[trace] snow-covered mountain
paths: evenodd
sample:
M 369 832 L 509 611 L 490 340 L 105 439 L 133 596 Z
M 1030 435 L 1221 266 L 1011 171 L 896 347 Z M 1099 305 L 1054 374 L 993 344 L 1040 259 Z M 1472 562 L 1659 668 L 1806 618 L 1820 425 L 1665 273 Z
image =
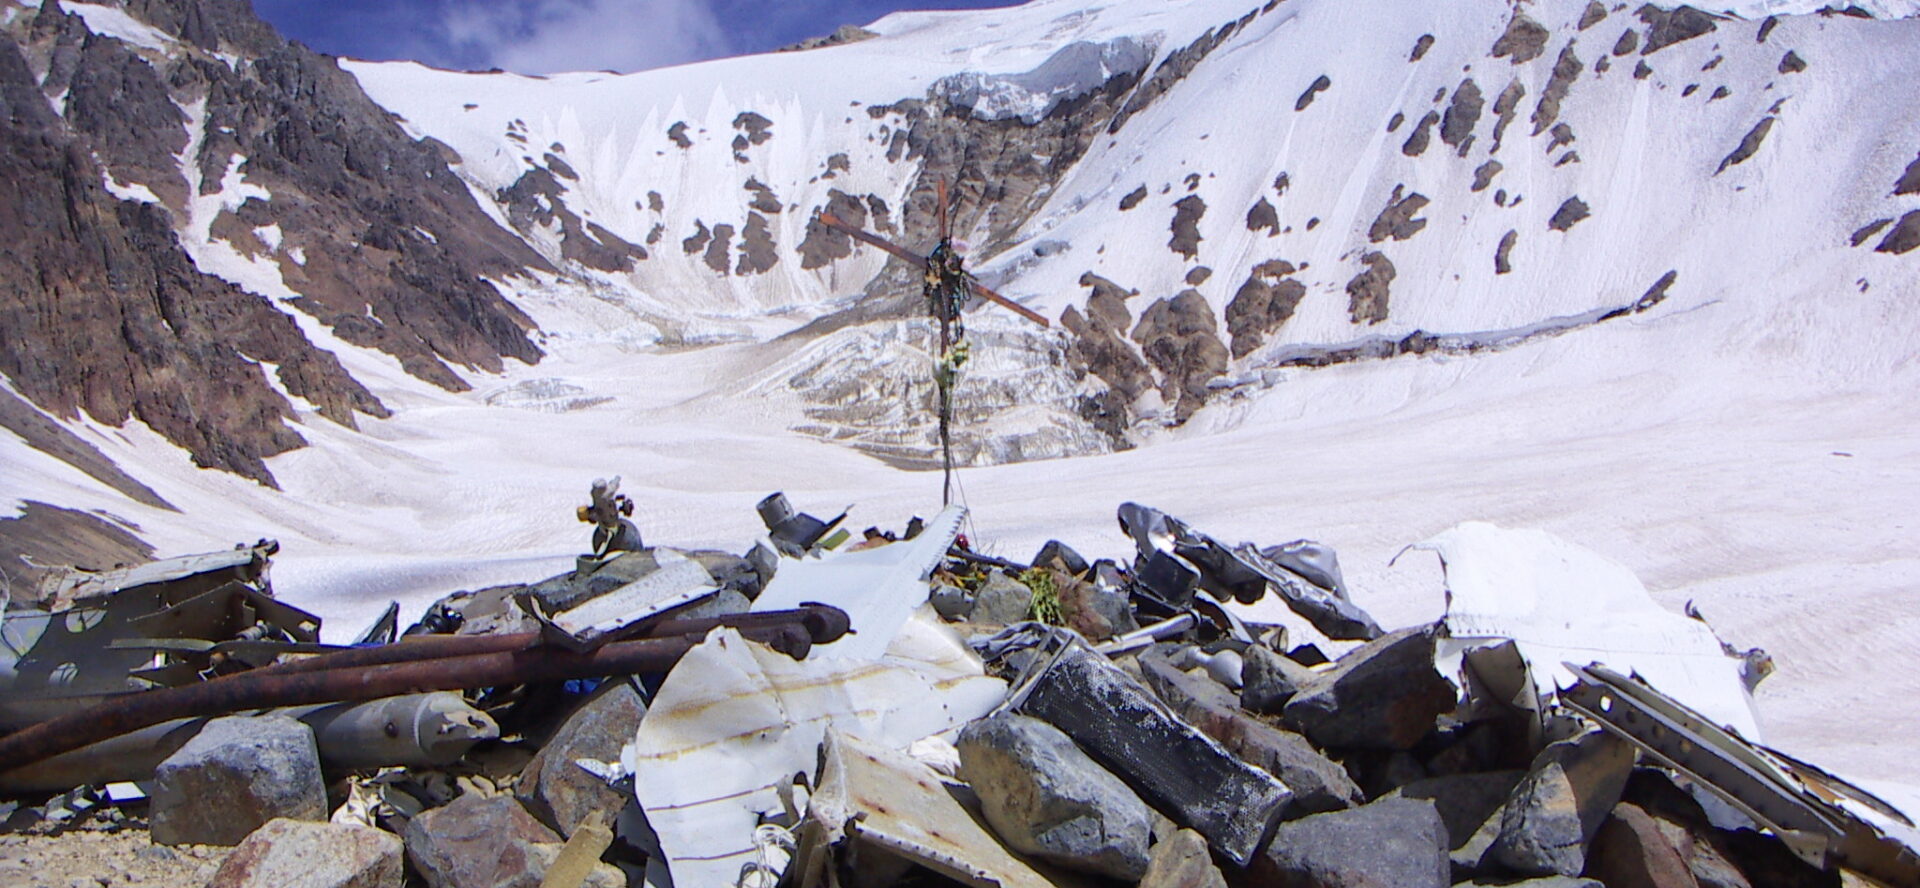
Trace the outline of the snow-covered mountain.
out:
M 960 388 L 962 482 L 983 542 L 1017 557 L 1054 535 L 1092 554 L 1119 554 L 1111 509 L 1125 498 L 1154 503 L 1219 536 L 1274 541 L 1312 535 L 1339 547 L 1357 597 L 1388 624 L 1433 617 L 1441 605 L 1437 570 L 1389 560 L 1401 547 L 1468 518 L 1545 527 L 1630 565 L 1671 605 L 1694 598 L 1727 636 L 1771 649 L 1782 667 L 1762 696 L 1773 739 L 1920 784 L 1901 738 L 1920 729 L 1900 694 L 1916 664 L 1920 442 L 1911 399 L 1920 347 L 1920 2 L 1877 0 L 1838 10 L 1802 0 L 1728 0 L 1698 8 L 1538 2 L 1040 0 L 1005 10 L 895 14 L 819 48 L 647 71 L 531 77 L 328 59 L 278 39 L 237 0 L 132 0 L 120 5 L 0 0 L 0 223 L 15 246 L 2 261 L 0 493 L 27 505 L 0 545 L 39 558 L 203 549 L 270 534 L 281 539 L 280 589 L 348 625 L 395 594 L 417 604 L 453 588 L 558 570 L 584 537 L 570 510 L 592 476 L 623 473 L 650 541 L 737 548 L 756 531 L 751 503 L 774 488 L 817 511 L 856 501 L 856 521 L 893 526 L 934 506 L 932 393 L 917 270 L 819 223 L 825 209 L 918 250 L 933 243 L 935 183 L 954 182 L 959 236 L 982 280 L 1054 321 L 1047 330 L 989 304 L 967 317 L 973 356 Z M 1862 712 L 1887 725 L 1884 734 L 1833 727 Z

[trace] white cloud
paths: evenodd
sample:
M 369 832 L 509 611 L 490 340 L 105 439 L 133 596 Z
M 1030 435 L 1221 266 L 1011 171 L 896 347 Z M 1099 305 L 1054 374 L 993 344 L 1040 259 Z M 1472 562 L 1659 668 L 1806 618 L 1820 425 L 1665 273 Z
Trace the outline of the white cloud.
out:
M 609 69 L 623 72 L 671 65 L 733 53 L 725 31 L 706 4 L 700 0 L 533 0 L 515 3 L 462 4 L 451 9 L 439 23 L 440 37 L 453 49 L 485 59 L 484 64 L 526 74 Z

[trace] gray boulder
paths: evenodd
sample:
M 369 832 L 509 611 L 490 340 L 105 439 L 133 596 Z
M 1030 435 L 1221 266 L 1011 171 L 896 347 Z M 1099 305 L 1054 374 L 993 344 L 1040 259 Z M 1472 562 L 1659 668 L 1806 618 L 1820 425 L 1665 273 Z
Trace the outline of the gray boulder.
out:
M 167 845 L 190 844 L 237 845 L 251 833 L 275 818 L 320 821 L 327 819 L 326 794 L 311 728 L 293 718 L 277 716 L 216 718 L 156 768 L 151 796 L 151 837 L 155 843 Z
M 1503 811 L 1499 833 L 1490 850 L 1495 860 L 1517 872 L 1530 875 L 1580 875 L 1585 867 L 1587 845 L 1621 797 L 1635 760 L 1634 748 L 1625 741 L 1604 732 L 1596 731 L 1552 744 L 1538 754 L 1527 776 L 1513 789 Z
M 1320 814 L 1281 824 L 1263 856 L 1256 862 L 1255 883 L 1273 888 L 1446 888 L 1450 883 L 1445 826 L 1430 802 L 1390 797 L 1359 808 Z
M 1095 763 L 1062 732 L 1041 720 L 1013 714 L 1001 714 L 969 724 L 956 743 L 961 759 L 960 775 L 980 798 L 989 826 L 1015 849 L 1070 868 L 1137 882 L 1148 870 L 1151 821 L 1148 807 L 1118 778 Z
M 529 811 L 567 837 L 588 814 L 600 810 L 613 820 L 629 799 L 575 763 L 584 757 L 606 763 L 618 760 L 622 746 L 632 741 L 646 709 L 637 692 L 626 681 L 614 680 L 607 683 L 571 715 L 523 769 L 514 793 Z
M 1447 828 L 1449 849 L 1462 847 L 1502 807 L 1513 789 L 1526 773 L 1516 770 L 1445 775 L 1418 780 L 1394 790 L 1390 796 L 1432 801 Z
M 390 832 L 359 826 L 276 819 L 254 831 L 224 859 L 206 888 L 400 888 L 404 878 L 404 850 L 402 840 Z
M 475 795 L 464 795 L 443 807 L 428 811 L 410 820 L 405 833 L 406 856 L 430 888 L 538 888 L 552 855 L 543 855 L 534 845 L 560 843 L 560 837 L 542 825 L 512 797 L 481 798 Z
M 1614 810 L 1594 836 L 1586 874 L 1601 880 L 1610 888 L 1699 888 L 1700 884 L 1687 858 L 1662 831 L 1660 824 L 1642 808 L 1623 801 Z
M 1242 683 L 1239 700 L 1240 706 L 1251 712 L 1269 715 L 1281 714 L 1286 704 L 1303 688 L 1312 684 L 1317 677 L 1316 673 L 1262 645 L 1249 645 L 1243 654 Z
M 932 586 L 929 598 L 936 612 L 945 619 L 954 620 L 965 619 L 974 606 L 973 596 L 961 587 L 941 583 Z
M 976 594 L 969 618 L 972 622 L 1006 625 L 1026 619 L 1031 605 L 1032 592 L 1028 587 L 998 571 L 992 571 Z
M 1430 625 L 1401 630 L 1376 639 L 1342 657 L 1331 671 L 1321 674 L 1289 700 L 1283 710 L 1283 720 L 1322 747 L 1392 749 L 1410 749 L 1433 728 L 1438 716 L 1455 708 L 1455 688 L 1435 671 L 1433 664 L 1435 628 Z
M 1147 870 L 1137 888 L 1227 888 L 1227 882 L 1211 858 L 1206 841 L 1198 832 L 1183 828 L 1153 846 Z

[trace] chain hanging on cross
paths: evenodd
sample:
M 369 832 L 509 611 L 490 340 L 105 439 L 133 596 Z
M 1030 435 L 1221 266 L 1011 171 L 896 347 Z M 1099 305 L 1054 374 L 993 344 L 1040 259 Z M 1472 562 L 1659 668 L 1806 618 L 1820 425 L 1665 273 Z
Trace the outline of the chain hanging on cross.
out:
M 938 322 L 939 350 L 935 357 L 936 407 L 943 468 L 943 505 L 951 504 L 953 488 L 952 423 L 954 393 L 961 367 L 967 362 L 969 352 L 961 312 L 974 294 L 1003 306 L 1044 327 L 1051 327 L 1046 318 L 980 284 L 965 268 L 961 256 L 953 247 L 949 231 L 949 204 L 946 180 L 936 180 L 939 241 L 924 257 L 841 220 L 830 212 L 822 211 L 820 222 L 923 268 L 923 294 L 930 315 Z

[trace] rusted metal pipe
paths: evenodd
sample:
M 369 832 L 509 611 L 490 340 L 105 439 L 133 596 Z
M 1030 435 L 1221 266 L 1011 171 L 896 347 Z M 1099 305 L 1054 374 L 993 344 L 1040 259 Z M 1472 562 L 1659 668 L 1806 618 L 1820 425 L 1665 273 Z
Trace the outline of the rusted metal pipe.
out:
M 279 707 L 369 700 L 403 694 L 480 688 L 628 674 L 666 672 L 702 638 L 684 635 L 611 643 L 589 653 L 573 653 L 552 646 L 366 666 L 271 674 L 258 670 L 197 684 L 142 692 L 123 699 L 41 723 L 0 738 L 0 773 L 94 743 L 175 719 Z M 804 628 L 790 625 L 771 630 L 765 643 L 800 660 L 810 651 L 812 640 Z
M 352 649 L 277 663 L 241 674 L 287 674 L 530 649 L 542 644 L 541 635 L 536 632 L 481 636 L 425 635 L 409 636 L 386 646 Z M 714 628 L 725 626 L 734 628 L 750 640 L 767 641 L 786 627 L 797 626 L 805 630 L 813 643 L 824 644 L 838 639 L 850 629 L 850 620 L 843 610 L 826 605 L 810 604 L 800 609 L 724 615 L 710 618 L 664 620 L 636 627 L 632 638 L 662 638 L 684 636 L 703 636 Z

